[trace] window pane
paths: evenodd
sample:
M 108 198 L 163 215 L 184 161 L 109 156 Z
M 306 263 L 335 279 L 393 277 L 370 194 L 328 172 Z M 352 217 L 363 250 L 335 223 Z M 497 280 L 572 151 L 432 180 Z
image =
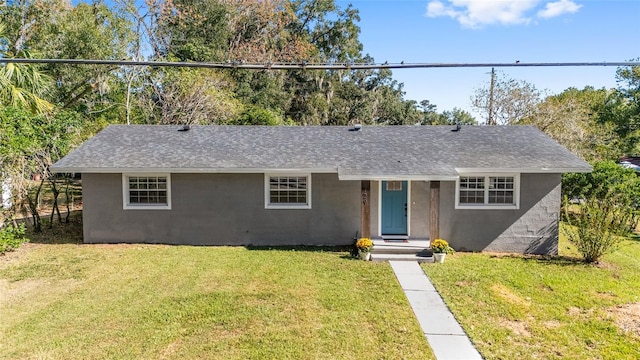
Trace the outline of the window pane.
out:
M 129 182 L 129 203 L 132 204 L 142 205 L 149 204 L 157 204 L 164 205 L 168 204 L 167 193 L 167 177 L 129 177 L 128 184 Z
M 460 177 L 460 183 L 459 204 L 483 204 L 485 200 L 484 201 L 485 187 L 485 177 Z
M 480 204 L 484 203 L 484 191 L 470 190 L 461 190 L 460 193 L 460 197 L 459 202 L 462 204 Z
M 402 181 L 387 181 L 386 184 L 386 191 L 402 191 Z
M 489 191 L 489 204 L 514 204 L 514 184 L 515 182 L 514 177 L 506 176 L 504 177 L 490 177 L 489 180 L 491 185 Z
M 300 176 L 290 176 L 282 177 L 274 176 L 269 178 L 269 204 L 307 204 L 307 188 L 308 180 L 306 176 L 298 177 Z
M 499 190 L 497 191 L 490 191 L 489 196 L 489 203 L 492 204 L 514 204 L 513 191 L 507 191 Z
M 460 180 L 460 189 L 484 189 L 484 177 L 461 177 Z
M 490 188 L 495 189 L 513 189 L 514 187 L 514 178 L 512 177 L 490 177 L 490 184 L 491 184 Z

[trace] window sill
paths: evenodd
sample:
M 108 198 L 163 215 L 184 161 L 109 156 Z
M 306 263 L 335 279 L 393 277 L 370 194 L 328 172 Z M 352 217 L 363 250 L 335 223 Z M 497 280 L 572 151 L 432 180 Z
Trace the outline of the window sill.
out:
M 286 204 L 278 205 L 280 204 L 267 204 L 265 208 L 266 209 L 282 209 L 286 210 L 297 209 L 311 209 L 311 206 L 307 204 L 300 205 Z
M 520 206 L 514 205 L 489 205 L 485 204 L 475 205 L 465 205 L 467 204 L 460 205 L 456 204 L 455 209 L 466 210 L 518 210 Z
M 124 210 L 171 210 L 171 206 L 169 205 L 149 205 L 145 204 L 137 205 L 130 205 L 128 204 L 123 207 Z

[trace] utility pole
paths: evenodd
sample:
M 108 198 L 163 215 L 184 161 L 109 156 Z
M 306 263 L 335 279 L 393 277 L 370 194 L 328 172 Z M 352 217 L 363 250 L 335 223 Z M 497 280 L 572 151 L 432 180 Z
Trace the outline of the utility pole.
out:
M 493 117 L 494 98 L 495 76 L 495 70 L 492 66 L 491 73 L 490 89 L 489 98 L 489 102 L 488 121 L 488 125 L 496 125 L 495 121 Z

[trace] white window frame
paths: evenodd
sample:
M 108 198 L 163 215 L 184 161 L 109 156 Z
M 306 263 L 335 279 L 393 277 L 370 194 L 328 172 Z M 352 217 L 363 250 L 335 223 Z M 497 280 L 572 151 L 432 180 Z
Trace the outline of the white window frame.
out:
M 519 209 L 520 201 L 520 173 L 465 173 L 460 175 L 456 181 L 455 196 L 455 209 L 510 209 L 515 210 Z M 514 200 L 514 204 L 493 204 L 489 203 L 489 191 L 490 177 L 514 177 L 514 187 L 513 192 Z M 484 177 L 484 182 L 485 186 L 484 193 L 484 203 L 480 204 L 460 204 L 460 177 Z
M 264 180 L 264 193 L 265 209 L 311 209 L 312 187 L 312 177 L 310 173 L 265 173 Z M 291 203 L 276 203 L 272 204 L 270 201 L 270 177 L 307 177 L 307 183 L 306 196 L 307 200 L 305 204 Z
M 171 210 L 171 177 L 169 173 L 123 173 L 122 176 L 123 202 L 123 209 L 128 210 Z M 167 181 L 167 204 L 131 204 L 129 200 L 130 199 L 129 194 L 129 177 L 166 177 Z

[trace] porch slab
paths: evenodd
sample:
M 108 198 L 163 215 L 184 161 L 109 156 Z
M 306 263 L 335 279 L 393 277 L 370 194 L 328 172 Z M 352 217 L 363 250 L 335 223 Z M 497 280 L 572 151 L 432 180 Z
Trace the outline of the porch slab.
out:
M 424 256 L 413 254 L 398 254 L 376 253 L 371 253 L 371 260 L 377 262 L 391 261 L 406 262 L 419 262 L 417 263 L 427 262 L 432 263 L 434 260 L 432 256 Z
M 430 241 L 427 239 L 410 239 L 406 241 L 386 241 L 381 238 L 373 238 L 372 241 L 374 245 L 374 249 L 376 246 L 387 247 L 393 247 L 424 248 L 428 248 L 430 245 Z

